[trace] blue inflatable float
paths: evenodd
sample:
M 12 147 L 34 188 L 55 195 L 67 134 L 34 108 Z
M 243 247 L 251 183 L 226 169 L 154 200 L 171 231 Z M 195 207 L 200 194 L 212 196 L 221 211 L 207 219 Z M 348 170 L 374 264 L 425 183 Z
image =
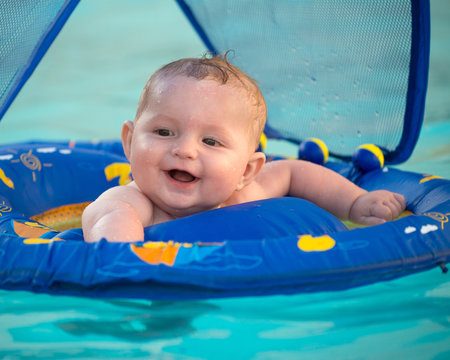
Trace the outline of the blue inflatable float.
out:
M 386 189 L 403 194 L 407 200 L 407 210 L 400 219 L 377 226 L 361 228 L 346 224 L 311 203 L 296 198 L 279 198 L 227 207 L 145 228 L 146 241 L 137 243 L 85 243 L 82 237 L 80 217 L 84 208 L 107 188 L 128 183 L 131 179 L 130 168 L 118 141 L 82 142 L 32 142 L 0 145 L 0 288 L 82 296 L 160 299 L 183 299 L 262 295 L 339 290 L 399 277 L 440 266 L 446 272 L 445 264 L 450 261 L 450 181 L 434 176 L 397 170 L 391 165 L 403 162 L 410 156 L 418 137 L 423 117 L 427 79 L 429 43 L 429 4 L 427 0 L 350 2 L 345 6 L 325 1 L 305 2 L 279 1 L 253 7 L 251 2 L 230 1 L 226 10 L 217 2 L 178 0 L 179 4 L 208 48 L 217 54 L 233 48 L 236 55 L 234 62 L 258 81 L 268 104 L 267 136 L 300 144 L 300 157 L 321 162 L 367 190 Z M 7 2 L 2 11 L 10 15 L 0 19 L 6 35 L 12 38 L 1 47 L 0 116 L 4 114 L 77 4 L 77 0 L 56 0 L 40 5 L 42 11 L 36 12 L 32 3 Z M 387 77 L 387 68 L 396 69 Z M 28 25 L 17 29 L 17 23 Z
M 130 180 L 130 168 L 121 152 L 120 143 L 107 142 L 94 145 L 43 143 L 3 146 L 0 150 L 0 193 L 3 197 L 0 212 L 0 288 L 103 297 L 130 297 L 158 299 L 180 299 L 292 293 L 343 289 L 402 276 L 445 264 L 450 258 L 450 180 L 385 168 L 356 176 L 358 184 L 368 190 L 382 188 L 402 193 L 406 198 L 410 215 L 382 225 L 350 230 L 330 214 L 306 201 L 294 198 L 273 199 L 218 209 L 146 228 L 146 242 L 133 244 L 101 242 L 94 244 L 84 243 L 80 229 L 62 230 L 77 225 L 83 207 L 108 187 L 123 184 Z M 345 175 L 354 172 L 354 167 L 341 163 L 328 163 L 329 167 Z

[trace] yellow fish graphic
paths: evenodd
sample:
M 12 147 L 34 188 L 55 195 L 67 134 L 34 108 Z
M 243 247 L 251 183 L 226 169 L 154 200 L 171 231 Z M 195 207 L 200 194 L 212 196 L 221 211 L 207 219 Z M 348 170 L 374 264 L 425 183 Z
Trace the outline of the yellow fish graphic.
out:
M 14 184 L 12 180 L 5 175 L 4 171 L 0 168 L 0 180 L 2 180 L 5 185 L 12 189 L 14 189 Z

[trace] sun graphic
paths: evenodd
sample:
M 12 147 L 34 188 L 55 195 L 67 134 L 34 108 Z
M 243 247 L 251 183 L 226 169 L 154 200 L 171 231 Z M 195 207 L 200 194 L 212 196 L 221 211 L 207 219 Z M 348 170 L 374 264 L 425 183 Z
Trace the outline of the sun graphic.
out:
M 37 172 L 41 171 L 43 167 L 49 167 L 54 166 L 50 163 L 41 163 L 40 159 L 34 154 L 32 149 L 31 149 L 27 152 L 25 152 L 20 154 L 18 159 L 15 159 L 11 160 L 11 163 L 17 163 L 21 162 L 25 167 L 29 169 L 32 173 L 33 182 L 36 182 L 36 172 Z M 17 152 L 14 153 L 18 154 Z
M 3 213 L 8 213 L 12 212 L 12 211 L 11 207 L 7 206 L 3 201 L 0 205 L 0 216 L 3 216 Z

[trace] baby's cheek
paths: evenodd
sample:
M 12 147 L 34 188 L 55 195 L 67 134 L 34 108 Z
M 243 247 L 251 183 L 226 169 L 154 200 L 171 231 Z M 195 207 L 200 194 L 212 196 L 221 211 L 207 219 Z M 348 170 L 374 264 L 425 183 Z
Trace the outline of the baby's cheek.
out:
M 245 167 L 244 165 L 239 163 L 239 161 L 235 161 L 230 164 L 229 165 L 226 170 L 224 168 L 224 172 L 226 172 L 230 178 L 234 178 L 234 181 L 237 181 L 243 175 L 245 171 Z
M 242 170 L 235 166 L 221 166 L 216 173 L 216 178 L 215 185 L 219 191 L 223 191 L 227 189 L 229 191 L 233 191 L 240 180 L 242 175 Z

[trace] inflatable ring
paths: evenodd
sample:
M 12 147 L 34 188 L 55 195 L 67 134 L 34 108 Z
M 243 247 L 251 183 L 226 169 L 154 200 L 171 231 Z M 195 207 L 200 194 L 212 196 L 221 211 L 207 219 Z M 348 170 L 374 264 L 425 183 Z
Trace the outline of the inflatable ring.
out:
M 381 225 L 350 230 L 332 215 L 306 201 L 293 198 L 272 199 L 219 209 L 145 228 L 146 241 L 137 243 L 110 243 L 104 240 L 93 244 L 83 242 L 79 219 L 85 206 L 107 188 L 131 181 L 130 168 L 118 141 L 96 143 L 29 143 L 0 146 L 0 288 L 5 289 L 85 296 L 160 299 L 184 299 L 283 294 L 344 289 L 398 277 L 441 266 L 443 270 L 450 257 L 450 181 L 438 177 L 385 168 L 363 174 L 348 164 L 328 162 L 326 166 L 352 179 L 368 191 L 382 188 L 404 194 L 411 215 Z

